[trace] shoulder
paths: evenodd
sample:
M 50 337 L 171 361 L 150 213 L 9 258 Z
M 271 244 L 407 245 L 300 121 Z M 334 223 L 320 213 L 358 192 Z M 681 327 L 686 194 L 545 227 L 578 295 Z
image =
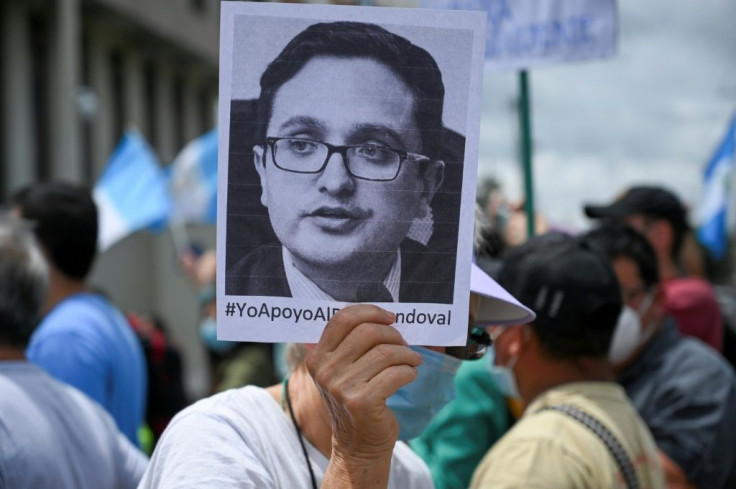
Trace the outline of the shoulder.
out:
M 455 255 L 435 252 L 429 248 L 409 239 L 405 239 L 400 246 L 401 256 L 401 277 L 400 302 L 429 302 L 449 304 L 453 303 L 455 271 Z
M 226 272 L 226 293 L 230 295 L 258 295 L 287 297 L 291 295 L 289 290 L 283 263 L 281 244 L 260 246 L 252 251 L 229 267 Z
M 281 432 L 285 426 L 290 426 L 280 407 L 265 389 L 253 386 L 247 386 L 237 389 L 232 389 L 201 400 L 186 408 L 176 415 L 167 427 L 162 438 L 163 444 L 169 446 L 171 452 L 181 452 L 200 453 L 209 456 L 217 456 L 213 450 L 219 450 L 224 442 L 232 453 L 248 451 L 254 448 L 264 452 L 272 441 L 271 434 Z
M 43 432 L 43 426 L 54 431 L 58 440 L 63 440 L 69 427 L 73 427 L 74 432 L 86 440 L 87 446 L 97 443 L 101 450 L 100 454 L 104 453 L 104 448 L 117 438 L 118 431 L 114 420 L 100 405 L 71 385 L 58 381 L 34 365 L 28 365 L 20 376 L 10 377 L 11 382 L 7 383 L 3 382 L 4 375 L 0 374 L 0 397 L 8 402 L 0 402 L 3 407 L 0 414 L 8 414 L 12 408 L 21 408 L 25 410 L 26 417 L 30 415 L 35 421 L 34 426 L 16 427 L 29 434 Z M 58 423 L 61 418 L 65 423 Z M 48 436 L 47 432 L 42 436 Z
M 179 426 L 210 420 L 222 425 L 240 429 L 247 424 L 258 424 L 252 412 L 258 412 L 265 415 L 271 412 L 277 406 L 266 390 L 258 387 L 249 386 L 241 388 L 228 390 L 198 401 L 180 412 L 173 419 L 170 425 L 173 431 Z
M 236 262 L 228 271 L 228 275 L 237 275 L 253 273 L 253 270 L 267 270 L 275 266 L 278 266 L 283 269 L 282 250 L 280 245 L 265 245 L 256 248 Z
M 55 306 L 42 320 L 39 326 L 37 333 L 58 332 L 69 332 L 79 330 L 81 326 L 85 326 L 90 323 L 98 322 L 104 320 L 104 315 L 100 306 L 102 302 L 97 300 L 88 294 L 79 294 L 66 298 Z
M 705 280 L 695 277 L 685 277 L 670 280 L 665 282 L 664 286 L 666 294 L 667 307 L 673 309 L 686 309 L 696 307 L 711 307 L 718 311 L 718 306 L 715 292 L 711 285 Z
M 419 456 L 412 451 L 406 443 L 398 441 L 395 446 L 392 459 L 389 485 L 389 489 L 416 489 L 433 488 L 433 483 L 429 468 Z
M 544 412 L 523 418 L 487 453 L 477 468 L 471 485 L 472 489 L 511 488 L 540 488 L 544 487 L 565 488 L 592 487 L 585 477 L 593 471 L 586 456 L 582 456 L 579 447 L 567 442 L 570 431 L 579 429 L 574 422 L 555 412 Z
M 691 382 L 697 379 L 697 383 L 702 383 L 703 387 L 710 388 L 711 380 L 714 376 L 719 379 L 736 381 L 736 376 L 732 368 L 720 353 L 702 341 L 682 334 L 676 331 L 676 325 L 673 319 L 669 319 L 660 328 L 653 338 L 651 346 L 640 354 L 646 363 L 646 375 L 650 377 L 656 377 L 668 384 L 677 384 L 679 380 L 684 378 Z M 654 360 L 648 361 L 648 355 L 653 355 Z
M 106 363 L 119 352 L 129 351 L 130 347 L 139 349 L 135 335 L 121 312 L 103 297 L 91 294 L 79 294 L 66 299 L 55 307 L 42 321 L 31 337 L 27 350 L 27 356 L 37 362 L 40 356 L 53 355 Z M 86 352 L 86 357 L 73 352 Z M 140 356 L 142 362 L 142 352 Z
M 702 393 L 712 396 L 723 390 L 730 391 L 736 389 L 736 375 L 731 367 L 722 356 L 710 347 L 698 340 L 687 337 L 682 337 L 665 353 L 661 367 L 663 375 L 662 380 L 670 379 L 663 383 L 673 389 L 679 390 L 684 397 L 693 398 Z
M 41 337 L 47 334 L 69 334 L 78 333 L 86 335 L 97 333 L 101 334 L 105 332 L 106 328 L 97 327 L 91 328 L 90 325 L 103 325 L 118 326 L 122 324 L 128 325 L 125 318 L 120 311 L 105 298 L 94 294 L 82 293 L 67 298 L 55 306 L 42 320 L 33 337 Z
M 264 437 L 273 427 L 271 418 L 278 407 L 265 390 L 253 386 L 227 391 L 199 401 L 175 416 L 160 439 L 140 486 L 140 488 L 174 487 L 179 488 L 213 487 L 224 488 L 248 488 L 273 487 L 266 445 L 269 440 Z

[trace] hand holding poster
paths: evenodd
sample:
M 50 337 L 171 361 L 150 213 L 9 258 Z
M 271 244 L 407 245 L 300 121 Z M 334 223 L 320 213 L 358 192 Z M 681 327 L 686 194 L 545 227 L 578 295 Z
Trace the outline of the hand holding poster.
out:
M 221 23 L 220 154 L 218 232 L 218 267 L 218 337 L 230 340 L 316 342 L 328 318 L 346 303 L 376 302 L 397 315 L 396 326 L 409 343 L 429 345 L 464 345 L 466 340 L 484 36 L 483 13 L 278 4 L 224 3 Z

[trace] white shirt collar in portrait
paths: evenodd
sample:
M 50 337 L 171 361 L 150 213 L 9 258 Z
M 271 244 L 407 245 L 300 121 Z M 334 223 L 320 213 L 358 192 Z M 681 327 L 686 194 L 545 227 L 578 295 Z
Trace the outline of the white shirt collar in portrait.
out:
M 286 277 L 293 298 L 316 300 L 325 300 L 334 301 L 335 299 L 321 289 L 310 279 L 294 266 L 291 253 L 286 248 L 282 246 L 282 255 Z M 400 250 L 396 250 L 396 258 L 392 266 L 382 284 L 389 290 L 394 302 L 398 302 L 401 277 L 401 255 Z

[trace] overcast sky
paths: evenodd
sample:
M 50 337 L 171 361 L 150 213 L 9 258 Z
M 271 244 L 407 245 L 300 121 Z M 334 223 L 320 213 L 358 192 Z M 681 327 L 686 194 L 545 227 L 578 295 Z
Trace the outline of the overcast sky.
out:
M 551 223 L 583 229 L 590 224 L 581 211 L 582 202 L 607 202 L 627 186 L 636 183 L 652 183 L 664 185 L 677 192 L 691 208 L 697 207 L 701 192 L 702 170 L 714 151 L 736 106 L 736 0 L 619 0 L 619 53 L 611 59 L 537 69 L 530 72 L 535 153 L 534 167 L 537 208 L 546 213 Z M 487 74 L 484 83 L 479 174 L 499 178 L 506 194 L 513 198 L 521 198 L 523 184 L 517 156 L 518 126 L 514 106 L 518 83 L 516 74 Z

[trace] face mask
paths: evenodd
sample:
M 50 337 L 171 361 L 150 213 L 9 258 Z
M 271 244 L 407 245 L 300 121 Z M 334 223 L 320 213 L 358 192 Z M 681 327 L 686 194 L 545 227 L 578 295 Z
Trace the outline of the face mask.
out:
M 646 342 L 651 336 L 655 329 L 650 326 L 643 328 L 640 319 L 648 310 L 651 306 L 654 297 L 651 293 L 646 296 L 638 311 L 624 305 L 613 334 L 608 359 L 614 364 L 620 364 L 629 358 L 637 348 Z
M 229 341 L 221 341 L 217 339 L 216 320 L 211 317 L 206 317 L 201 322 L 199 328 L 199 336 L 209 350 L 215 353 L 219 353 L 221 354 L 226 352 L 233 348 L 238 343 Z
M 414 381 L 401 387 L 391 396 L 387 400 L 387 405 L 393 412 L 399 422 L 399 440 L 409 440 L 419 436 L 438 412 L 448 403 L 455 398 L 454 377 L 461 363 L 459 359 L 421 347 L 410 347 L 422 355 L 423 363 L 417 367 L 418 375 Z
M 485 356 L 489 372 L 494 383 L 503 394 L 507 397 L 515 399 L 521 399 L 521 398 L 513 371 L 513 368 L 518 358 L 515 355 L 507 366 L 503 366 L 495 365 L 495 345 L 491 345 L 488 349 Z

